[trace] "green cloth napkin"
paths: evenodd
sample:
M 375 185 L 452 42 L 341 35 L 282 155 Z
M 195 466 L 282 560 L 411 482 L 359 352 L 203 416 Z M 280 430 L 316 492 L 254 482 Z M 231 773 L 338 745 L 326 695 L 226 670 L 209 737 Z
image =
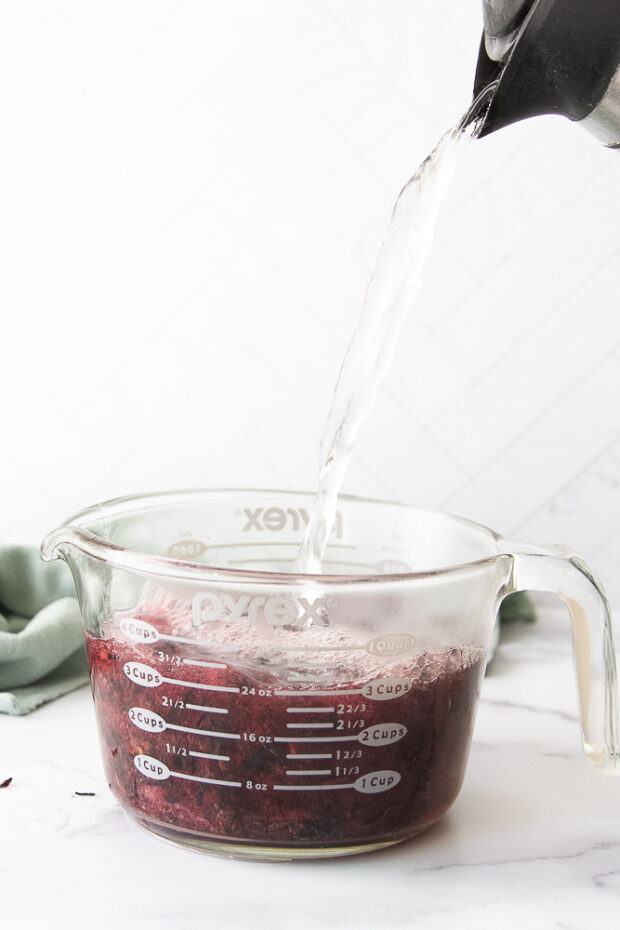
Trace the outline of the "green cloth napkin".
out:
M 0 712 L 18 715 L 29 713 L 37 707 L 87 683 L 88 673 L 80 613 L 73 582 L 69 569 L 64 562 L 43 563 L 37 549 L 24 546 L 0 547 Z

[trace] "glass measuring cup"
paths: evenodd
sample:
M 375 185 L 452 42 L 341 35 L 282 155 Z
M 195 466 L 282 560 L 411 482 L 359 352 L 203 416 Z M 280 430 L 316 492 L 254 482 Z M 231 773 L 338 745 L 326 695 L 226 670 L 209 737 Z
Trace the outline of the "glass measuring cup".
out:
M 190 491 L 118 499 L 84 510 L 43 540 L 43 559 L 62 557 L 72 568 L 81 608 L 105 770 L 111 789 L 128 814 L 152 832 L 185 845 L 237 857 L 287 859 L 360 853 L 408 839 L 440 818 L 457 797 L 464 775 L 485 656 L 499 602 L 508 594 L 525 588 L 556 592 L 568 606 L 572 622 L 584 752 L 594 764 L 606 772 L 620 772 L 616 675 L 610 614 L 604 595 L 583 561 L 561 549 L 506 541 L 486 528 L 455 516 L 342 496 L 320 576 L 294 574 L 294 562 L 313 499 L 312 495 L 263 491 Z

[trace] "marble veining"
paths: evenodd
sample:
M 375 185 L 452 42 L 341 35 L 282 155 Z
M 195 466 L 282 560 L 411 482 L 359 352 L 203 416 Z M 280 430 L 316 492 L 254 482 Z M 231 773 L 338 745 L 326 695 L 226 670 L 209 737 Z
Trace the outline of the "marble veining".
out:
M 565 720 L 576 722 L 577 718 L 575 714 L 561 710 L 551 709 L 544 709 L 521 702 L 516 702 L 513 700 L 504 700 L 483 698 L 482 703 L 498 707 L 500 707 L 512 710 L 532 712 L 539 714 L 548 714 L 553 715 Z

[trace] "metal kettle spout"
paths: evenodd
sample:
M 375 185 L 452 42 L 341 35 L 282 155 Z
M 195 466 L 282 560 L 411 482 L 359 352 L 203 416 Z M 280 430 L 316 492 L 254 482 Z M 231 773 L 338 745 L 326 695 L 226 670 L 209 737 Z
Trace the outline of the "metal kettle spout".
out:
M 493 82 L 497 85 L 479 133 L 484 136 L 508 125 L 533 116 L 554 113 L 568 117 L 590 131 L 606 146 L 620 148 L 620 0 L 518 0 L 516 13 L 514 0 L 502 0 L 517 25 L 499 39 L 491 32 L 491 18 L 503 4 L 494 0 L 485 0 L 485 31 L 481 43 L 474 85 L 474 97 Z

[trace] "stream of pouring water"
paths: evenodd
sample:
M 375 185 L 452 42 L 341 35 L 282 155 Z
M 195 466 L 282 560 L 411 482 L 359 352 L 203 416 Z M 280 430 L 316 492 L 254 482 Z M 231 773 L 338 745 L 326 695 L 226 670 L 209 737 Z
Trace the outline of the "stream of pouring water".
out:
M 351 457 L 354 443 L 361 425 L 372 409 L 378 387 L 390 366 L 401 329 L 420 283 L 421 271 L 431 247 L 440 205 L 455 171 L 458 158 L 466 144 L 477 135 L 494 89 L 493 85 L 484 90 L 457 125 L 446 132 L 400 193 L 373 273 L 367 286 L 360 317 L 343 361 L 321 442 L 319 483 L 313 509 L 296 561 L 296 571 L 320 574 L 323 554 L 335 519 L 338 497 Z

